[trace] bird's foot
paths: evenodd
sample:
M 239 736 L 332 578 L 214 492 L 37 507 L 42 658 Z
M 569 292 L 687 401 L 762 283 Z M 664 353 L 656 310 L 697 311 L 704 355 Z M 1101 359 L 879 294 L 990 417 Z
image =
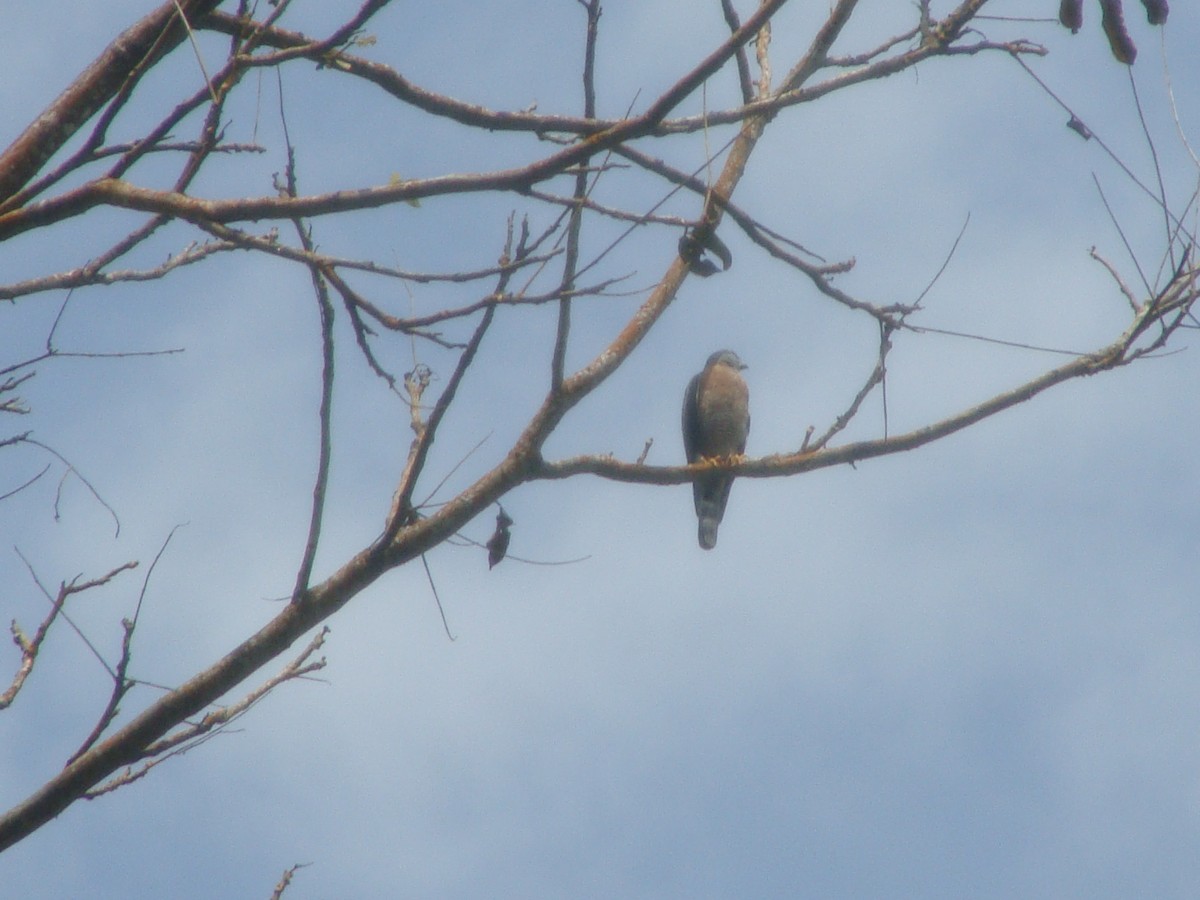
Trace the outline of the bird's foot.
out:
M 698 462 L 707 466 L 715 468 L 725 468 L 740 464 L 746 461 L 748 457 L 743 453 L 734 453 L 714 456 L 701 456 L 698 460 Z

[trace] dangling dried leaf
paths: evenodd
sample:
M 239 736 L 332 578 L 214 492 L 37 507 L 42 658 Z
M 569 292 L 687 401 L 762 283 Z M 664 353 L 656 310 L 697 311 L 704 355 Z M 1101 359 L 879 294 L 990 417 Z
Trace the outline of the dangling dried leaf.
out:
M 1086 140 L 1092 139 L 1093 133 L 1083 121 L 1079 119 L 1076 115 L 1072 114 L 1066 126 L 1073 130 Z
M 496 528 L 486 544 L 488 552 L 489 570 L 505 558 L 511 537 L 509 528 L 514 522 L 501 507 L 496 518 Z
M 688 265 L 689 271 L 702 277 L 707 277 L 719 271 L 727 271 L 732 263 L 732 253 L 709 224 L 688 228 L 680 239 L 678 249 L 680 256 Z M 714 262 L 705 256 L 706 252 L 712 252 L 723 264 L 719 270 Z

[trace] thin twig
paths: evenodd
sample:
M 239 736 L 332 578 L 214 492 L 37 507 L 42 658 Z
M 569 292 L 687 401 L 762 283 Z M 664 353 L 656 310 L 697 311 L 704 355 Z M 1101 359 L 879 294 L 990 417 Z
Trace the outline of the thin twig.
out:
M 954 256 L 970 222 L 970 213 L 968 213 L 945 258 L 940 266 L 924 289 L 921 291 L 912 305 L 913 309 L 919 308 L 922 301 L 945 272 Z
M 1147 294 L 1153 294 L 1149 279 L 1143 271 L 1136 255 L 1105 194 L 1097 176 L 1092 172 L 1092 178 L 1106 211 L 1132 262 L 1138 273 L 1140 279 Z
M 112 570 L 99 578 L 81 582 L 77 578 L 68 583 L 61 583 L 58 593 L 52 597 L 38 577 L 32 565 L 19 549 L 14 547 L 16 553 L 28 570 L 34 582 L 51 604 L 51 609 L 31 637 L 27 637 L 21 630 L 14 618 L 11 627 L 13 640 L 21 651 L 22 659 L 19 669 L 9 687 L 0 697 L 0 710 L 8 708 L 23 686 L 33 668 L 40 650 L 51 627 L 60 615 L 67 622 L 111 676 L 117 675 L 91 642 L 64 611 L 65 601 L 72 595 L 106 584 L 123 571 L 137 567 L 137 561 L 128 562 Z
M 1089 136 L 1135 185 L 1154 201 L 1156 205 L 1162 204 L 1159 195 L 1145 184 L 1090 126 L 1086 126 Z M 1019 55 L 1013 53 L 1013 58 L 1044 92 L 1050 98 L 1070 116 L 1072 121 L 1083 122 L 1082 118 L 1056 93 L 1047 85 Z M 1169 208 L 1163 211 L 1182 229 L 1182 222 L 1171 214 Z M 1194 240 L 1193 236 L 1184 231 L 1189 236 L 1189 240 Z
M 184 11 L 178 0 L 173 1 L 180 18 L 184 25 L 196 59 L 214 104 L 219 103 L 216 91 L 205 66 L 204 61 L 190 24 Z
M 810 434 L 806 434 L 802 446 L 805 452 L 814 452 L 822 450 L 834 436 L 844 429 L 856 415 L 865 399 L 876 386 L 884 382 L 886 370 L 886 357 L 892 346 L 890 339 L 891 329 L 881 323 L 881 335 L 877 361 L 873 370 L 848 407 L 815 442 L 809 443 Z M 886 400 L 884 406 L 884 431 L 885 437 L 887 432 L 886 411 Z
M 583 556 L 562 560 L 537 560 L 521 557 L 505 552 L 504 560 L 535 566 L 549 567 L 578 564 L 592 558 L 592 554 L 587 554 Z M 460 532 L 457 532 L 447 541 L 455 546 L 487 549 L 486 542 L 477 541 Z
M 431 505 L 431 500 L 460 467 L 491 437 L 491 432 L 482 438 L 458 460 L 420 503 L 416 504 L 416 509 L 424 509 Z
M 332 403 L 335 372 L 334 321 L 334 310 L 325 280 L 319 267 L 310 264 L 310 277 L 320 316 L 321 350 L 322 361 L 321 390 L 318 414 L 319 432 L 317 473 L 314 482 L 309 527 L 292 594 L 292 603 L 301 603 L 306 597 L 320 539 L 332 451 Z M 279 113 L 287 152 L 284 189 L 288 196 L 296 197 L 297 193 L 295 154 L 288 132 L 281 74 L 276 70 L 278 78 Z M 305 251 L 312 253 L 314 247 L 308 227 L 297 217 L 292 224 Z
M 120 655 L 112 675 L 114 683 L 109 699 L 96 724 L 77 750 L 66 760 L 68 766 L 94 745 L 118 714 L 120 702 L 137 681 L 128 677 L 127 673 L 132 654 L 132 641 L 151 576 L 179 526 L 177 525 L 171 530 L 146 571 L 138 597 L 133 617 L 122 621 L 123 632 Z
M 48 472 L 52 465 L 51 463 L 47 463 L 42 470 L 17 487 L 10 490 L 0 495 L 0 501 L 6 500 L 32 485 Z
M 457 639 L 450 631 L 443 607 L 427 560 L 427 554 L 422 553 L 420 557 L 429 584 L 433 593 L 445 632 L 449 640 L 453 642 Z
M 467 346 L 464 350 L 445 388 L 413 443 L 397 489 L 383 534 L 377 544 L 386 545 L 396 534 L 408 518 L 417 481 L 424 468 L 428 452 L 438 428 L 479 348 L 486 333 L 492 322 L 496 307 L 490 304 L 485 310 Z M 502 260 L 520 259 L 527 251 L 528 225 L 523 221 L 520 239 L 513 249 L 513 217 L 509 217 Z M 495 293 L 502 296 L 514 269 L 505 269 L 500 276 Z
M 571 316 L 571 300 L 568 294 L 574 289 L 579 255 L 580 234 L 582 226 L 582 202 L 589 192 L 587 168 L 592 157 L 584 155 L 579 162 L 579 168 L 574 177 L 574 198 L 577 204 L 570 208 L 566 236 L 566 245 L 560 289 L 564 295 L 559 302 L 556 336 L 551 356 L 551 393 L 557 393 L 562 387 Z M 587 13 L 584 64 L 582 76 L 584 93 L 584 118 L 594 118 L 596 101 L 594 76 L 595 56 L 600 10 L 599 0 L 579 0 Z
M 739 47 L 735 57 L 737 68 L 739 84 L 744 102 L 749 104 L 754 98 L 754 90 L 747 55 L 744 47 Z M 731 32 L 736 32 L 741 24 L 740 19 L 733 5 L 732 0 L 721 0 L 722 13 Z
M 115 529 L 114 537 L 120 537 L 120 521 L 114 509 L 103 498 L 87 478 L 80 473 L 76 467 L 52 447 L 32 438 L 26 438 L 25 442 L 38 446 L 58 459 L 66 468 L 64 475 L 72 474 L 85 486 L 95 499 L 110 515 L 114 521 Z M 59 519 L 59 507 L 58 500 L 56 496 L 55 507 L 55 519 Z
M 1139 311 L 1139 303 L 1132 291 L 1120 275 L 1115 266 L 1100 254 L 1094 246 L 1089 251 L 1090 257 L 1100 263 L 1110 274 L 1129 303 L 1131 311 L 1135 314 Z
M 330 630 L 323 626 L 299 655 L 282 670 L 234 704 L 219 708 L 205 715 L 199 722 L 189 723 L 183 728 L 146 746 L 137 748 L 137 758 L 144 760 L 138 767 L 130 766 L 101 785 L 84 793 L 86 799 L 96 798 L 142 778 L 153 768 L 170 758 L 184 754 L 226 730 L 227 726 L 245 713 L 282 683 L 306 678 L 313 673 L 323 669 L 327 664 L 324 658 L 309 662 L 310 657 L 322 646 Z
M 271 896 L 270 900 L 280 900 L 284 892 L 290 885 L 296 872 L 300 869 L 311 865 L 311 863 L 299 863 L 291 866 L 285 870 L 279 881 L 276 885 Z

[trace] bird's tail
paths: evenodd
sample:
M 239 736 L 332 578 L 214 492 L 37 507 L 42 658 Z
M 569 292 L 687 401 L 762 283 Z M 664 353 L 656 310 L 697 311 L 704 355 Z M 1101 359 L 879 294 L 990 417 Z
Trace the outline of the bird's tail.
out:
M 716 546 L 718 527 L 723 518 L 732 483 L 732 478 L 718 474 L 707 478 L 699 479 L 693 484 L 695 507 L 699 522 L 698 529 L 699 544 L 703 549 L 710 550 Z

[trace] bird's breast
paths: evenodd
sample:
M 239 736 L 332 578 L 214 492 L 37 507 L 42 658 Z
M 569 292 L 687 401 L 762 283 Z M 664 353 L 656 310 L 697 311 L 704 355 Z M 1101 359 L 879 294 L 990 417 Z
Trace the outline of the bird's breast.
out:
M 748 392 L 745 382 L 737 372 L 727 367 L 713 367 L 697 395 L 697 411 L 702 433 L 702 445 L 698 448 L 704 456 L 728 455 L 742 452 L 748 434 Z

